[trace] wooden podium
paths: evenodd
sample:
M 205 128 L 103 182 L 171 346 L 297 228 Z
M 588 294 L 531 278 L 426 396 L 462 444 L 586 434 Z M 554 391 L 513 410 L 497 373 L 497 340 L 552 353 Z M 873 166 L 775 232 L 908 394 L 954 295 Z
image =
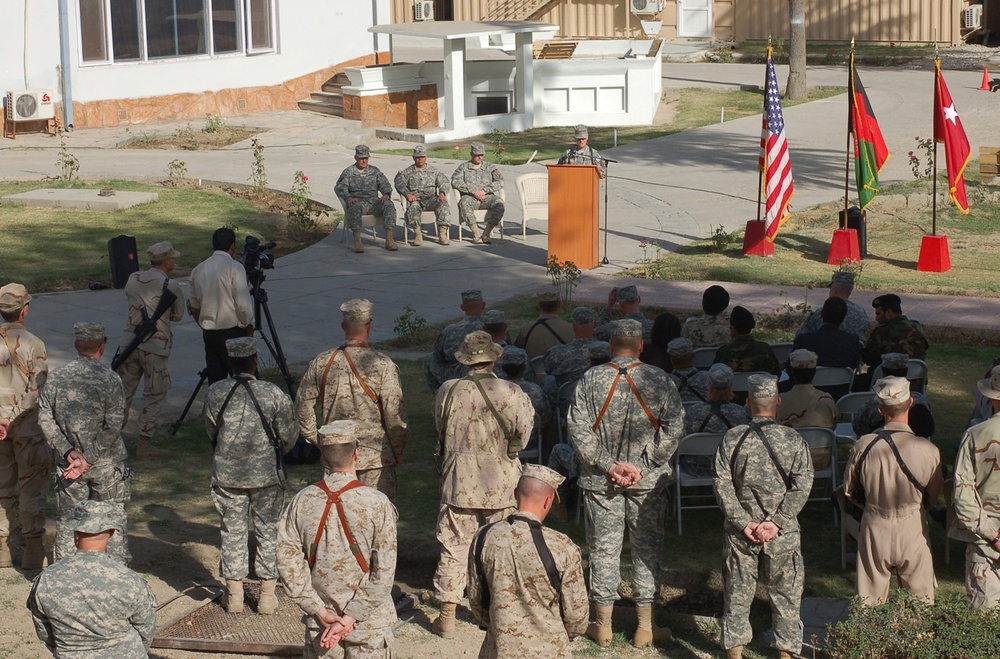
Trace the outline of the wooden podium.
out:
M 548 165 L 548 258 L 554 256 L 562 262 L 571 261 L 580 269 L 591 269 L 599 265 L 600 179 L 600 168 L 594 165 Z

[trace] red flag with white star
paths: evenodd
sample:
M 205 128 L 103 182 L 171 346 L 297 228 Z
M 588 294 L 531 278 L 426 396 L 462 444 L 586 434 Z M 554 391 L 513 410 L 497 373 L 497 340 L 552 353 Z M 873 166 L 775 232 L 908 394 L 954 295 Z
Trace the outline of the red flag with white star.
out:
M 970 159 L 971 147 L 960 118 L 944 79 L 940 67 L 940 61 L 936 60 L 934 107 L 934 141 L 944 143 L 949 186 L 949 196 L 963 214 L 969 214 L 969 209 L 963 177 L 964 170 Z

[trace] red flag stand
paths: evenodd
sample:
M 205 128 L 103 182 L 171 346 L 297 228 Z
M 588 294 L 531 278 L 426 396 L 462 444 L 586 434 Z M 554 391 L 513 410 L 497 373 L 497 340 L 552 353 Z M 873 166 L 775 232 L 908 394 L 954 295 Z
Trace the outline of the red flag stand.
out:
M 852 263 L 861 262 L 857 231 L 853 229 L 836 229 L 834 233 L 828 258 L 828 264 L 839 265 L 845 262 Z
M 773 242 L 766 240 L 765 236 L 766 228 L 766 221 L 762 220 L 749 220 L 746 225 L 743 247 L 743 255 L 750 256 L 774 256 L 774 247 Z
M 925 235 L 922 240 L 917 269 L 918 271 L 929 272 L 948 272 L 951 268 L 947 237 L 946 235 Z

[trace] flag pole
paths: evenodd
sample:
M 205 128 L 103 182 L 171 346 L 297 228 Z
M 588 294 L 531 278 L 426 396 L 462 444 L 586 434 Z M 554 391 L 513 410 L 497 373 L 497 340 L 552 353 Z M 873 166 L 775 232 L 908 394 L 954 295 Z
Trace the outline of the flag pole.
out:
M 932 172 L 932 235 L 936 235 L 937 196 L 937 165 L 938 145 L 935 134 L 932 138 L 934 146 Z M 935 92 L 937 95 L 937 89 L 940 84 L 940 62 L 938 58 L 937 46 L 935 44 Z
M 757 210 L 756 220 L 760 222 L 761 218 L 763 182 L 764 169 L 766 168 L 766 149 L 765 152 L 765 168 L 758 167 L 758 187 Z M 767 102 L 767 68 L 765 65 L 765 90 L 763 102 L 762 117 L 762 122 L 766 122 Z M 770 60 L 771 56 L 771 37 L 769 33 L 767 56 L 766 61 Z
M 840 228 L 846 229 L 849 200 L 850 162 L 851 138 L 852 134 L 854 94 L 853 82 L 854 72 L 854 40 L 852 36 L 850 57 L 849 60 L 849 79 L 848 90 L 849 94 L 848 113 L 848 127 L 846 140 L 845 157 L 845 165 L 844 208 Z

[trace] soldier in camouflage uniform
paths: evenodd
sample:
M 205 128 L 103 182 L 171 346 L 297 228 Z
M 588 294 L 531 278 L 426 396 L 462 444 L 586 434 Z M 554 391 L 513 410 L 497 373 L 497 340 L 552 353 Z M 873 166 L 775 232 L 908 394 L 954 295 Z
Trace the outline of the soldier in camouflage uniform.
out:
M 505 210 L 504 201 L 497 195 L 504 186 L 503 176 L 499 169 L 491 163 L 484 162 L 485 148 L 481 142 L 473 142 L 470 149 L 470 160 L 461 164 L 454 173 L 451 180 L 451 186 L 461 194 L 458 204 L 460 221 L 471 228 L 474 244 L 492 243 L 490 233 L 502 220 Z M 485 227 L 481 236 L 474 213 L 477 210 L 486 210 Z
M 724 313 L 730 303 L 730 297 L 726 289 L 718 285 L 714 285 L 707 288 L 703 293 L 702 304 L 704 315 L 691 317 L 686 320 L 681 331 L 681 336 L 690 340 L 695 348 L 706 347 L 719 347 L 728 343 L 731 339 L 729 317 Z
M 335 194 L 345 205 L 345 225 L 354 235 L 354 251 L 361 254 L 364 250 L 361 240 L 362 215 L 369 214 L 382 218 L 386 236 L 385 249 L 395 252 L 398 248 L 394 239 L 394 232 L 396 220 L 396 208 L 391 199 L 392 187 L 383 173 L 376 166 L 369 166 L 370 150 L 367 145 L 358 145 L 355 149 L 355 164 L 343 170 L 335 186 Z
M 568 344 L 574 336 L 574 327 L 558 316 L 561 305 L 559 293 L 553 290 L 547 290 L 536 293 L 537 305 L 539 316 L 535 320 L 526 321 L 519 327 L 515 344 L 527 352 L 529 359 L 544 355 L 554 347 Z M 593 322 L 591 322 L 590 336 L 592 337 Z
M 447 380 L 463 376 L 467 371 L 455 358 L 456 351 L 461 347 L 466 336 L 472 332 L 482 330 L 482 315 L 487 306 L 480 289 L 468 289 L 461 292 L 462 301 L 461 308 L 466 315 L 463 319 L 442 329 L 436 339 L 431 353 L 425 356 L 423 363 L 423 372 L 429 387 L 434 393 Z
M 568 343 L 551 347 L 545 354 L 544 367 L 546 375 L 540 383 L 553 408 L 560 408 L 563 416 L 568 409 L 568 398 L 564 396 L 563 402 L 559 400 L 559 393 L 564 385 L 578 381 L 591 366 L 590 348 L 597 343 L 607 346 L 607 342 L 598 341 L 593 338 L 596 315 L 591 307 L 575 307 L 572 312 L 572 328 L 575 338 Z
M 136 272 L 130 275 L 124 289 L 129 305 L 127 322 L 118 351 L 124 350 L 134 339 L 137 326 L 146 318 L 152 317 L 165 290 L 169 289 L 176 297 L 174 304 L 157 320 L 155 332 L 139 345 L 118 368 L 126 396 L 126 421 L 140 381 L 145 377 L 144 404 L 140 413 L 139 434 L 136 456 L 138 460 L 166 457 L 170 453 L 153 447 L 152 438 L 158 424 L 158 417 L 171 383 L 169 357 L 172 344 L 171 322 L 180 322 L 184 316 L 185 303 L 183 293 L 177 281 L 168 279 L 181 252 L 174 250 L 169 240 L 152 245 L 147 251 L 151 265 L 149 270 Z
M 416 235 L 413 244 L 417 246 L 422 244 L 421 212 L 434 211 L 438 238 L 441 245 L 449 245 L 449 237 L 451 211 L 447 197 L 452 188 L 447 176 L 435 168 L 427 166 L 427 157 L 426 146 L 419 144 L 413 150 L 414 164 L 397 173 L 394 182 L 396 190 L 408 203 L 405 213 L 405 221 L 415 228 Z
M 56 561 L 74 552 L 73 532 L 64 523 L 77 505 L 86 500 L 115 501 L 124 507 L 131 498 L 132 470 L 124 465 L 127 453 L 121 433 L 125 416 L 124 390 L 119 376 L 101 362 L 107 341 L 103 324 L 81 322 L 74 325 L 76 359 L 50 373 L 39 400 L 39 422 L 57 461 L 56 506 L 59 517 L 53 554 Z M 128 565 L 131 559 L 128 547 L 127 529 L 123 526 L 120 532 L 113 535 L 108 546 L 108 554 Z
M 277 385 L 254 378 L 257 366 L 257 344 L 254 336 L 227 340 L 226 347 L 235 375 L 210 387 L 207 395 L 204 414 L 207 433 L 213 444 L 212 500 L 221 517 L 220 575 L 227 581 L 227 595 L 223 605 L 230 614 L 243 612 L 243 580 L 249 573 L 248 529 L 252 517 L 256 543 L 255 574 L 261 580 L 258 613 L 273 614 L 278 603 L 274 593 L 277 576 L 275 549 L 278 522 L 284 502 L 284 469 L 280 458 L 295 445 L 298 431 L 291 400 Z
M 935 432 L 935 421 L 928 400 L 924 394 L 911 389 L 910 394 L 913 400 L 913 404 L 909 411 L 908 423 L 913 433 L 921 437 L 930 438 Z M 879 401 L 876 397 L 864 404 L 853 416 L 852 425 L 855 434 L 859 437 L 875 432 L 882 428 L 885 423 L 885 419 L 879 409 Z M 887 353 L 882 356 L 882 376 L 906 377 L 908 368 L 907 364 L 909 356 L 903 353 Z
M 534 429 L 533 440 L 548 427 L 552 419 L 552 407 L 548 398 L 540 386 L 534 382 L 526 378 L 528 364 L 524 351 L 508 352 L 506 349 L 497 362 L 494 372 L 500 377 L 518 386 L 531 400 L 536 416 L 537 423 Z
M 693 346 L 691 340 L 684 338 L 675 338 L 668 343 L 667 351 L 673 365 L 673 369 L 669 375 L 676 386 L 681 397 L 682 401 L 692 401 L 705 402 L 708 396 L 709 378 L 707 371 L 703 371 L 693 366 Z
M 27 316 L 31 296 L 22 284 L 11 283 L 0 288 L 0 313 L 4 321 L 0 328 L 0 420 L 3 424 L 0 434 L 0 546 L 0 567 L 11 567 L 13 563 L 10 547 L 10 537 L 19 527 L 27 547 L 20 561 L 23 569 L 34 570 L 42 568 L 45 557 L 43 543 L 45 524 L 45 503 L 51 466 L 51 455 L 38 422 L 38 396 L 48 374 L 47 357 L 44 343 L 25 329 L 24 321 Z
M 740 659 L 744 645 L 751 642 L 750 609 L 759 581 L 767 585 L 771 601 L 772 619 L 779 659 L 790 659 L 801 651 L 803 627 L 800 612 L 804 575 L 797 516 L 807 501 L 812 485 L 814 473 L 807 444 L 795 430 L 776 424 L 775 415 L 779 402 L 776 378 L 764 374 L 749 377 L 749 403 L 753 417 L 750 424 L 734 428 L 726 433 L 716 455 L 715 495 L 725 517 L 724 576 L 726 585 L 722 640 L 728 659 Z
M 884 294 L 874 299 L 872 303 L 878 325 L 873 328 L 862 348 L 862 358 L 866 364 L 873 367 L 879 364 L 882 355 L 886 353 L 905 353 L 915 359 L 925 359 L 929 344 L 919 323 L 908 319 L 902 312 L 900 298 L 893 294 Z
M 587 126 L 582 124 L 574 126 L 574 137 L 575 145 L 563 152 L 558 161 L 559 165 L 568 164 L 578 165 L 583 164 L 590 164 L 598 166 L 600 169 L 602 178 L 606 174 L 607 164 L 599 152 L 588 145 L 589 137 L 589 131 Z
M 491 523 L 501 519 L 511 512 L 514 505 L 513 492 L 520 473 L 519 451 L 527 445 L 532 433 L 534 413 L 529 397 L 515 384 L 496 378 L 493 372 L 494 363 L 502 354 L 502 348 L 491 341 L 488 333 L 477 331 L 467 336 L 455 357 L 471 370 L 462 379 L 446 381 L 438 391 L 434 404 L 435 425 L 440 439 L 439 453 L 442 457 L 442 495 L 435 535 L 441 545 L 441 555 L 433 580 L 436 594 L 441 603 L 441 613 L 433 625 L 433 632 L 448 638 L 455 631 L 455 611 L 466 585 L 469 545 L 482 517 Z
M 632 542 L 632 584 L 639 622 L 633 644 L 643 648 L 653 643 L 652 604 L 659 587 L 667 488 L 672 471 L 670 462 L 683 432 L 684 410 L 677 389 L 664 371 L 637 361 L 642 349 L 642 325 L 636 320 L 626 319 L 613 322 L 611 347 L 613 358 L 608 364 L 591 368 L 578 383 L 568 418 L 569 436 L 583 467 L 579 482 L 585 498 L 587 541 L 591 554 L 590 597 L 596 608 L 596 619 L 586 634 L 605 648 L 611 641 L 611 612 L 618 595 L 622 542 L 626 525 Z
M 301 435 L 310 443 L 317 444 L 317 418 L 315 410 L 318 400 L 321 408 L 320 426 L 342 419 L 355 420 L 360 426 L 358 476 L 362 483 L 378 489 L 392 501 L 397 491 L 396 468 L 403 463 L 403 451 L 410 438 L 408 419 L 400 384 L 399 368 L 388 356 L 368 347 L 373 305 L 368 299 L 351 299 L 339 306 L 343 316 L 341 327 L 345 334 L 345 342 L 337 348 L 320 353 L 309 365 L 299 384 L 295 405 Z
M 733 397 L 732 383 L 734 375 L 732 369 L 723 364 L 715 364 L 708 370 L 709 382 L 708 400 L 703 403 L 697 403 L 686 408 L 685 421 L 685 435 L 699 432 L 724 433 L 737 426 L 748 424 L 751 419 L 750 412 L 746 407 L 732 403 Z M 714 478 L 714 457 L 707 455 L 685 455 L 680 458 L 680 464 L 688 475 L 697 478 Z
M 397 558 L 396 510 L 388 499 L 376 489 L 362 485 L 356 478 L 358 424 L 349 420 L 340 420 L 319 428 L 318 438 L 327 475 L 320 482 L 306 487 L 295 496 L 282 516 L 278 531 L 278 568 L 286 592 L 305 614 L 305 657 L 360 659 L 389 659 L 394 656 L 393 626 L 397 618 L 391 594 Z
M 763 371 L 777 376 L 781 370 L 777 359 L 769 344 L 755 340 L 751 334 L 756 324 L 753 314 L 741 306 L 735 306 L 730 317 L 730 324 L 733 341 L 723 346 L 717 351 L 714 362 L 726 364 L 736 372 Z
M 532 383 L 537 383 L 537 378 L 534 367 L 531 363 L 525 350 L 507 341 L 508 331 L 505 312 L 503 310 L 493 309 L 485 312 L 482 316 L 483 325 L 481 329 L 490 335 L 492 340 L 503 348 L 503 355 L 517 355 L 525 366 L 524 378 Z M 494 369 L 495 374 L 502 379 L 508 379 L 498 361 Z
M 612 288 L 609 294 L 607 306 L 603 309 L 597 320 L 597 325 L 594 331 L 594 338 L 603 341 L 610 341 L 612 325 L 612 310 L 617 306 L 623 315 L 623 319 L 630 319 L 635 320 L 641 324 L 643 331 L 643 342 L 650 342 L 654 321 L 641 313 L 641 299 L 635 285 L 629 285 L 621 288 L 616 287 Z
M 80 503 L 63 523 L 75 534 L 76 552 L 46 569 L 36 577 L 27 601 L 37 636 L 56 657 L 113 657 L 117 659 L 138 659 L 146 657 L 156 631 L 156 601 L 151 589 L 143 577 L 108 556 L 106 552 L 110 537 L 125 530 L 125 512 L 119 503 L 89 500 Z
M 951 537 L 966 543 L 966 561 L 965 584 L 973 608 L 1000 608 L 1000 478 L 995 466 L 1000 463 L 1000 415 L 996 414 L 1000 409 L 1000 365 L 992 369 L 988 377 L 977 383 L 979 392 L 991 402 L 994 414 L 991 418 L 965 431 L 960 443 L 955 463 L 954 484 L 955 518 L 949 533 Z
M 527 464 L 514 492 L 518 511 L 502 521 L 481 528 L 473 539 L 468 568 L 469 601 L 474 617 L 487 632 L 479 653 L 480 659 L 539 656 L 548 659 L 570 659 L 572 655 L 570 644 L 573 638 L 584 633 L 587 626 L 588 601 L 579 548 L 565 535 L 542 525 L 553 504 L 559 501 L 558 488 L 564 479 L 554 471 L 540 465 Z
M 833 274 L 829 291 L 829 297 L 836 297 L 844 300 L 847 307 L 847 314 L 839 328 L 858 337 L 859 342 L 864 342 L 868 337 L 871 321 L 865 309 L 859 305 L 849 300 L 854 287 L 855 277 L 854 273 L 846 271 L 838 271 Z M 817 331 L 822 327 L 824 321 L 821 316 L 821 310 L 817 309 L 811 313 L 796 331 L 796 337 L 805 333 Z

